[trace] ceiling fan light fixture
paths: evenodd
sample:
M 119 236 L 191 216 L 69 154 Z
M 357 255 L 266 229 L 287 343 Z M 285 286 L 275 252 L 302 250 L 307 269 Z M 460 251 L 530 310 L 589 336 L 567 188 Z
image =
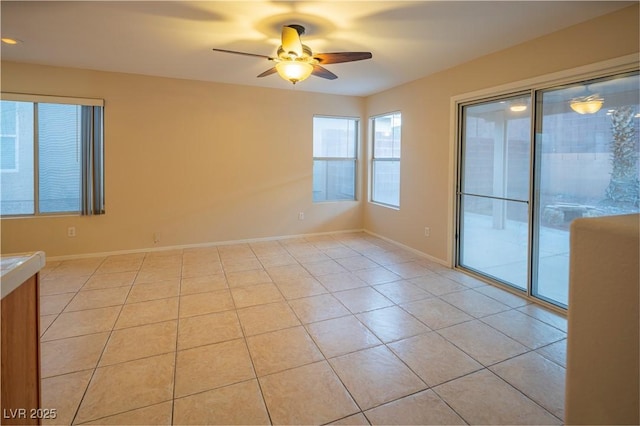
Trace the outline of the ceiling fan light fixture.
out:
M 510 106 L 510 111 L 515 112 L 522 112 L 528 109 L 526 104 L 519 103 Z
M 288 60 L 286 61 L 281 61 L 276 64 L 276 69 L 279 75 L 284 79 L 294 84 L 304 80 L 310 76 L 313 71 L 313 65 L 305 61 Z
M 15 45 L 20 43 L 22 41 L 11 37 L 2 37 L 1 39 L 2 43 L 10 45 Z
M 596 94 L 595 95 L 585 96 L 586 97 L 575 98 L 570 101 L 570 105 L 571 109 L 580 114 L 593 114 L 599 111 L 603 105 L 604 99 Z
M 230 53 L 247 56 L 258 57 L 272 61 L 276 64 L 256 77 L 260 78 L 268 76 L 276 73 L 285 80 L 295 84 L 306 79 L 311 75 L 329 80 L 337 80 L 337 76 L 322 65 L 364 60 L 373 58 L 371 52 L 342 52 L 313 54 L 312 49 L 301 43 L 300 37 L 305 31 L 301 25 L 293 24 L 282 27 L 282 45 L 277 48 L 277 58 L 258 54 L 214 48 L 212 50 L 217 52 Z

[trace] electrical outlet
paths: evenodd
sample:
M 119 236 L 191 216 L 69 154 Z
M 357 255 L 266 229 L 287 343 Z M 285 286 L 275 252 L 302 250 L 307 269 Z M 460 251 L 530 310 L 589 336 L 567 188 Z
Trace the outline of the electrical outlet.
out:
M 74 227 L 68 227 L 67 232 L 67 236 L 70 237 L 76 237 L 76 228 Z
M 153 237 L 154 244 L 156 244 L 160 242 L 161 240 L 161 233 L 157 232 L 154 232 Z
M 304 220 L 305 217 L 304 212 L 299 212 L 298 217 L 299 220 Z
M 429 237 L 430 235 L 430 229 L 429 227 L 425 227 L 424 230 L 424 235 L 425 237 Z

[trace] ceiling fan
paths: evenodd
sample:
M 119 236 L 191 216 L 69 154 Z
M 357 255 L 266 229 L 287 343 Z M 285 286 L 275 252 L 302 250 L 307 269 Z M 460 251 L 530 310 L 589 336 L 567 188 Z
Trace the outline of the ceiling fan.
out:
M 372 58 L 372 54 L 368 52 L 346 52 L 313 54 L 312 50 L 301 42 L 300 36 L 305 33 L 305 28 L 301 25 L 293 24 L 282 27 L 282 42 L 277 51 L 277 58 L 264 55 L 214 48 L 212 51 L 244 55 L 263 58 L 275 62 L 275 66 L 257 76 L 259 78 L 278 73 L 282 78 L 295 84 L 304 80 L 311 75 L 331 80 L 337 79 L 336 75 L 322 66 L 322 65 L 363 60 Z

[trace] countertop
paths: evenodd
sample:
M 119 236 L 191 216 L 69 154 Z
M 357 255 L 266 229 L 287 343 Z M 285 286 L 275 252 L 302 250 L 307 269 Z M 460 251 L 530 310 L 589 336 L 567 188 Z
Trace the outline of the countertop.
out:
M 0 257 L 0 267 L 1 273 L 0 277 L 1 299 L 9 294 L 29 278 L 39 272 L 45 265 L 45 253 L 38 250 L 38 252 L 8 255 Z

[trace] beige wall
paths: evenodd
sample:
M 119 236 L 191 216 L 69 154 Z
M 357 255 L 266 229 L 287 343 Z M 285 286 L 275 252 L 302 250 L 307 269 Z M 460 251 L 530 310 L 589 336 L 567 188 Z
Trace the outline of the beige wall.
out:
M 401 210 L 394 210 L 371 204 L 365 204 L 363 228 L 406 245 L 437 258 L 451 263 L 453 215 L 452 211 L 453 195 L 452 182 L 454 159 L 450 130 L 452 125 L 450 116 L 451 98 L 458 95 L 498 86 L 639 52 L 639 34 L 638 5 L 620 11 L 484 57 L 367 98 L 366 117 L 397 110 L 402 112 Z M 430 227 L 430 237 L 423 236 L 425 226 Z
M 105 119 L 106 215 L 89 217 L 45 217 L 2 220 L 2 253 L 43 250 L 50 256 L 106 252 L 154 247 L 153 234 L 158 231 L 161 235 L 160 247 L 354 229 L 362 229 L 362 202 L 312 204 L 312 118 L 314 114 L 361 116 L 364 102 L 363 98 L 305 93 L 298 90 L 277 90 L 191 81 L 10 63 L 2 63 L 2 91 L 98 98 L 105 98 Z M 68 238 L 66 234 L 68 226 L 77 227 L 77 238 Z M 303 221 L 298 221 L 298 212 L 306 213 Z
M 45 249 L 49 257 L 154 247 L 153 232 L 161 232 L 161 246 L 183 245 L 364 228 L 447 262 L 451 260 L 452 192 L 450 185 L 453 165 L 450 106 L 452 96 L 638 52 L 638 6 L 621 11 L 482 58 L 364 99 L 352 97 L 306 93 L 300 90 L 277 90 L 2 62 L 2 91 L 104 98 L 106 103 L 106 180 L 107 214 L 99 217 L 63 217 L 2 220 L 2 253 Z M 313 114 L 363 117 L 363 131 L 367 130 L 366 116 L 401 110 L 403 117 L 401 210 L 393 210 L 363 202 L 313 204 L 311 200 L 312 170 L 311 126 Z M 67 226 L 77 226 L 77 238 L 66 238 Z M 366 178 L 362 179 L 360 200 L 366 200 Z M 431 227 L 431 237 L 424 237 L 424 226 Z M 305 221 L 298 221 L 299 211 L 305 211 Z M 362 161 L 363 177 L 367 172 L 366 161 Z
M 578 219 L 571 223 L 569 304 L 566 372 L 565 419 L 567 425 L 640 425 L 640 310 L 638 301 L 640 296 L 640 214 L 620 216 Z

